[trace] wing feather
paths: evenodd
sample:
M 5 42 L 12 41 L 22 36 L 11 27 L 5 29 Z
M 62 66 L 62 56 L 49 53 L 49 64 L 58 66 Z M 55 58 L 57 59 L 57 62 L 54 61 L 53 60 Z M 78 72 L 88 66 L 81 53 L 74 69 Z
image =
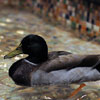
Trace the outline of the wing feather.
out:
M 41 69 L 47 72 L 51 72 L 51 71 L 64 69 L 69 70 L 73 68 L 80 67 L 93 67 L 99 60 L 100 62 L 99 58 L 100 60 L 100 56 L 98 55 L 83 55 L 71 54 L 72 53 L 65 55 L 60 55 L 53 59 L 51 56 L 52 59 L 50 59 L 46 62 L 41 65 L 40 69 Z

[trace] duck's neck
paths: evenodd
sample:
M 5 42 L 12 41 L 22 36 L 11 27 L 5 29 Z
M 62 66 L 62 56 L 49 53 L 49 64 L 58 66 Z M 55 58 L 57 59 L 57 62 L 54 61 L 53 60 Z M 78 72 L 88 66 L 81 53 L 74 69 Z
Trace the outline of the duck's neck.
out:
M 39 64 L 45 62 L 48 58 L 48 56 L 36 57 L 32 56 L 28 56 L 26 59 L 31 62 L 37 64 Z

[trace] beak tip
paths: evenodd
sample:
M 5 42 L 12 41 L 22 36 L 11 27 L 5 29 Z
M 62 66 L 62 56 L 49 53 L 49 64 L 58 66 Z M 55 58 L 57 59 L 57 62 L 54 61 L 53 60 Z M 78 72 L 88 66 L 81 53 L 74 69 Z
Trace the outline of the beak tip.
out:
M 6 55 L 5 57 L 4 55 L 4 59 L 7 59 L 10 58 Z
M 4 56 L 4 59 L 7 59 L 7 56 Z

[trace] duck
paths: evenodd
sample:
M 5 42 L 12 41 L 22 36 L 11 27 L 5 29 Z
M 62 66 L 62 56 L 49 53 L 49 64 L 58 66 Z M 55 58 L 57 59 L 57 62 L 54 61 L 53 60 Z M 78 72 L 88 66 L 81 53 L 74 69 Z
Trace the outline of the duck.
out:
M 9 69 L 9 75 L 11 78 L 15 83 L 15 84 L 25 86 L 43 85 L 58 84 L 65 84 L 80 83 L 90 81 L 95 81 L 100 80 L 100 55 L 98 54 L 93 55 L 74 54 L 70 52 L 64 51 L 53 51 L 49 52 L 48 50 L 48 46 L 44 38 L 38 35 L 33 34 L 29 34 L 22 39 L 21 42 L 17 48 L 6 55 L 5 54 L 4 59 L 9 59 L 14 57 L 20 54 L 25 54 L 29 55 L 25 58 L 21 59 L 14 63 L 13 63 Z

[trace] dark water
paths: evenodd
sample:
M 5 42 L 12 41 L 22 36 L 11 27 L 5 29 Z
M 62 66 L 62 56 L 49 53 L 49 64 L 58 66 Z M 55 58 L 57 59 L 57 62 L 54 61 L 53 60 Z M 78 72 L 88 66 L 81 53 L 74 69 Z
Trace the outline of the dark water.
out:
M 49 46 L 49 51 L 54 50 L 64 50 L 69 51 L 73 53 L 77 53 L 96 54 L 100 53 L 100 46 L 89 42 L 83 41 L 74 37 L 72 33 L 66 32 L 56 27 L 49 25 L 48 25 L 42 20 L 31 14 L 27 12 L 8 9 L 9 8 L 5 9 L 2 8 L 0 12 L 0 100 L 100 100 L 100 82 L 91 82 L 87 83 L 86 82 L 87 86 L 83 88 L 80 92 L 71 98 L 69 98 L 70 94 L 79 86 L 78 84 L 64 85 L 58 85 L 44 86 L 24 87 L 19 86 L 15 85 L 8 75 L 8 70 L 11 64 L 17 60 L 26 56 L 22 55 L 16 57 L 12 59 L 6 60 L 3 59 L 3 56 L 13 49 L 19 44 L 21 39 L 28 34 L 37 34 L 43 36 L 46 40 Z

